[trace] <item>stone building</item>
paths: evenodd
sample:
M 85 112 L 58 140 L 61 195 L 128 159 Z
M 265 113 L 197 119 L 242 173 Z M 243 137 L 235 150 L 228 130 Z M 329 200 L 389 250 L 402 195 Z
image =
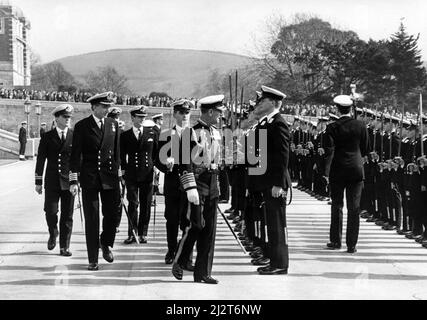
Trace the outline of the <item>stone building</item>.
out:
M 25 17 L 20 9 L 5 2 L 0 2 L 0 87 L 9 88 L 30 86 L 31 82 L 30 50 L 28 40 L 28 33 L 30 29 L 30 23 Z

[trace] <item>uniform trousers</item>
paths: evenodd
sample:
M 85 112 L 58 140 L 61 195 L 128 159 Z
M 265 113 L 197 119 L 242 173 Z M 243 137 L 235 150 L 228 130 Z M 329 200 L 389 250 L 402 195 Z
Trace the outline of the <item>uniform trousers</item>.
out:
M 289 263 L 289 255 L 286 216 L 286 198 L 283 197 L 277 198 L 272 197 L 271 189 L 262 191 L 263 200 L 265 204 L 265 215 L 267 230 L 266 240 L 267 244 L 267 255 L 270 259 L 270 266 L 273 268 L 288 269 Z
M 127 194 L 127 198 L 129 203 L 128 208 L 128 212 L 129 216 L 132 221 L 133 226 L 137 227 L 139 237 L 140 236 L 147 236 L 149 224 L 151 216 L 151 210 L 153 187 L 153 183 L 151 182 L 147 183 L 143 182 L 138 183 L 130 181 L 126 181 Z M 128 236 L 132 236 L 132 231 L 129 223 Z M 139 208 L 139 219 L 138 216 L 138 206 Z
M 101 189 L 82 189 L 82 198 L 85 220 L 86 241 L 89 263 L 97 263 L 100 244 L 107 246 L 113 247 L 116 234 L 117 217 L 120 195 L 119 189 L 111 189 L 107 190 Z M 102 206 L 102 213 L 103 217 L 102 224 L 102 232 L 99 237 L 100 222 L 99 213 L 99 197 L 100 195 Z
M 59 200 L 61 203 L 60 211 L 61 209 L 59 224 L 59 236 L 60 248 L 69 248 L 71 235 L 73 226 L 74 198 L 68 190 L 57 190 L 45 189 L 45 195 L 44 210 L 50 236 L 53 236 L 58 233 L 58 222 Z
M 205 276 L 211 276 L 212 266 L 214 255 L 215 238 L 217 221 L 217 212 L 218 198 L 211 199 L 207 196 L 199 195 L 200 205 L 191 204 L 187 210 L 186 217 L 187 225 L 185 229 L 176 254 L 175 261 L 184 266 L 193 251 L 194 244 L 196 244 L 197 254 L 195 265 L 194 276 L 195 280 Z
M 20 142 L 20 146 L 19 153 L 20 156 L 25 156 L 26 144 L 26 142 Z
M 173 192 L 165 192 L 165 209 L 164 216 L 166 220 L 167 242 L 168 250 L 171 254 L 175 254 L 177 250 L 178 239 L 178 233 L 182 222 L 185 217 L 186 210 L 188 203 L 187 196 L 185 192 L 178 189 Z M 183 230 L 185 229 L 182 227 L 180 228 Z
M 356 246 L 358 239 L 360 219 L 359 215 L 360 211 L 360 202 L 363 185 L 363 181 L 356 182 L 334 181 L 330 183 L 332 205 L 331 212 L 330 241 L 341 245 L 342 234 L 343 216 L 344 194 L 344 189 L 346 192 L 346 199 L 348 212 L 347 219 L 346 242 L 347 247 L 351 248 Z

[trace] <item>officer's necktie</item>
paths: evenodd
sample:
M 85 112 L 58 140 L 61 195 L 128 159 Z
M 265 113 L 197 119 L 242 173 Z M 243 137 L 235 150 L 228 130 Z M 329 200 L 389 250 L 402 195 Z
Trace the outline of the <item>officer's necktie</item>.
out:
M 142 137 L 142 134 L 141 129 L 138 129 L 138 141 L 141 141 Z
M 100 120 L 100 129 L 103 133 L 104 129 L 104 124 L 102 120 Z
M 65 131 L 62 131 L 61 140 L 62 143 L 64 143 L 66 138 L 65 137 Z

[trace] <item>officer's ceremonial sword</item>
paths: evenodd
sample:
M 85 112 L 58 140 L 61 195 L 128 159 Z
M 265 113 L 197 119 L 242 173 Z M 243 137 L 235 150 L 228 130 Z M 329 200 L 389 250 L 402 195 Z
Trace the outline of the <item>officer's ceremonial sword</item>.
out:
M 81 196 L 80 198 L 81 190 L 79 184 L 78 187 L 78 204 L 80 215 L 81 223 L 83 231 L 84 233 L 85 231 L 83 220 L 83 215 L 81 201 Z
M 225 221 L 227 225 L 231 231 L 234 237 L 238 243 L 244 254 L 247 254 L 247 252 L 243 245 L 241 243 L 233 229 L 228 221 L 226 217 L 219 207 L 219 205 L 217 205 L 217 208 L 221 215 Z

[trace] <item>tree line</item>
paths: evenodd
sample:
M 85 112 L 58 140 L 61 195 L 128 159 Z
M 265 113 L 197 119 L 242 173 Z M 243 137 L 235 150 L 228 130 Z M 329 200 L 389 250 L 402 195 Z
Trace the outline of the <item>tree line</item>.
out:
M 263 39 L 254 41 L 254 51 L 251 65 L 240 69 L 239 74 L 243 80 L 241 85 L 255 89 L 261 83 L 283 90 L 288 96 L 287 101 L 291 103 L 304 104 L 331 104 L 332 97 L 338 94 L 350 94 L 350 84 L 357 84 L 357 91 L 363 94 L 365 103 L 372 105 L 381 102 L 383 106 L 392 105 L 401 107 L 405 105 L 406 110 L 416 110 L 419 92 L 427 93 L 426 81 L 427 75 L 418 46 L 419 35 L 410 35 L 402 22 L 396 32 L 387 39 L 363 41 L 354 31 L 343 31 L 332 27 L 330 23 L 316 17 L 297 14 L 289 24 L 280 17 L 268 21 L 269 27 Z M 214 70 L 210 76 L 207 86 L 207 91 L 221 90 L 228 93 L 228 74 L 219 74 Z

